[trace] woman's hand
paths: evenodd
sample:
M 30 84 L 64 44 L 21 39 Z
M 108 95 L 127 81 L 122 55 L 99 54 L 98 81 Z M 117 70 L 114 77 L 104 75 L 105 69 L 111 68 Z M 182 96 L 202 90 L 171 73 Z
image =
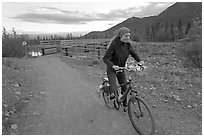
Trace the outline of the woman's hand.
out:
M 142 66 L 143 64 L 144 66 L 144 61 L 140 61 L 139 63 L 138 61 L 138 65 Z
M 120 67 L 116 65 L 112 65 L 114 66 L 112 68 L 116 71 L 117 69 L 118 71 Z

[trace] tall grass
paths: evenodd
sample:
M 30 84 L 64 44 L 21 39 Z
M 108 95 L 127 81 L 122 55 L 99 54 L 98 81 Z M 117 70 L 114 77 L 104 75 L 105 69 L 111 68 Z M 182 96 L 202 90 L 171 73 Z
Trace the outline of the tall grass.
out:
M 24 46 L 22 44 L 23 41 L 25 41 L 25 36 L 23 35 L 17 35 L 15 31 L 13 29 L 14 34 L 8 34 L 5 29 L 6 28 L 4 28 L 2 36 L 2 57 L 23 57 L 25 55 L 24 50 Z
M 23 47 L 22 42 L 25 41 L 21 38 L 5 38 L 7 39 L 2 39 L 2 57 L 21 57 L 25 56 L 24 49 L 24 45 Z
M 187 59 L 184 62 L 184 67 L 189 68 L 189 67 L 192 68 L 202 68 L 202 40 L 200 40 L 202 39 L 198 40 L 194 42 L 186 43 L 182 43 L 182 48 L 180 48 L 180 51 L 179 51 L 181 55 L 182 55 Z
M 190 64 L 192 67 L 201 68 L 202 66 L 202 24 L 201 20 L 197 19 L 195 19 L 193 25 L 193 26 L 187 35 L 188 40 L 191 41 L 191 42 L 187 44 L 187 43 L 184 42 L 183 45 L 183 49 L 182 47 L 181 53 L 185 55 L 184 56 L 188 59 L 187 60 L 184 65 L 185 66 L 189 67 Z

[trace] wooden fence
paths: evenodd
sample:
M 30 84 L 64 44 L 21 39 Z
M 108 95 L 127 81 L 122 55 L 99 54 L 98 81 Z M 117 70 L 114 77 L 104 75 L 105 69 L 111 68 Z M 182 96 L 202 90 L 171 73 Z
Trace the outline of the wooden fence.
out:
M 107 45 L 109 41 L 110 40 L 105 39 L 104 40 L 100 40 L 96 41 L 92 40 L 87 40 L 65 41 L 61 41 L 61 49 L 62 55 L 67 56 L 76 56 L 80 58 L 84 58 L 88 59 L 90 58 L 101 59 L 101 58 L 104 54 L 106 50 Z
M 40 46 L 42 51 L 42 55 L 54 54 L 55 53 L 60 52 L 60 47 L 61 41 L 59 40 L 43 40 L 45 41 L 40 41 Z
M 32 52 L 39 52 L 43 55 L 53 54 L 56 53 L 60 52 L 65 56 L 74 56 L 86 58 L 94 58 L 101 59 L 101 58 L 104 54 L 106 50 L 107 45 L 109 41 L 110 40 L 105 39 L 99 40 L 82 39 L 84 40 L 50 40 L 40 41 L 40 45 L 36 45 L 32 46 L 27 45 L 25 49 L 26 49 L 26 56 Z
M 41 40 L 40 45 L 30 46 L 25 46 L 26 52 L 30 54 L 32 51 L 39 52 L 42 54 L 40 55 L 45 55 L 57 53 L 61 53 L 64 56 L 75 56 L 80 58 L 91 59 L 101 59 L 105 52 L 106 52 L 107 44 L 109 43 L 109 39 L 91 39 L 93 40 L 87 39 L 80 39 L 78 40 L 50 40 L 42 41 Z M 144 53 L 150 52 L 156 54 L 161 54 L 158 50 L 159 47 L 157 46 L 165 46 L 169 44 L 167 43 L 149 43 L 151 42 L 143 43 L 139 43 L 135 42 L 131 44 L 138 49 L 135 49 L 141 53 L 146 52 Z M 155 50 L 151 49 L 151 51 L 148 47 L 148 46 L 153 47 L 151 46 L 156 46 Z

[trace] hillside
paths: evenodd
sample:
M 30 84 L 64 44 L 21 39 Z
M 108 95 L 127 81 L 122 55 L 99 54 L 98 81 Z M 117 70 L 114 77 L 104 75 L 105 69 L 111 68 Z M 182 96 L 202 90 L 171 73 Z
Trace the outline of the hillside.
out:
M 161 21 L 175 22 L 179 20 L 180 19 L 185 23 L 186 23 L 196 17 L 201 17 L 202 11 L 202 4 L 198 2 L 184 2 L 180 3 L 176 3 L 168 8 L 163 12 L 158 15 L 155 22 L 163 22 Z
M 178 2 L 176 3 L 165 10 L 158 15 L 157 16 L 145 17 L 144 18 L 132 17 L 104 31 L 91 32 L 83 36 L 83 38 L 109 38 L 113 36 L 113 32 L 117 29 L 123 26 L 128 27 L 131 31 L 134 38 L 133 37 L 134 40 L 151 41 L 155 39 L 153 38 L 150 40 L 147 36 L 149 32 L 153 33 L 153 31 L 158 31 L 158 29 L 163 30 L 165 29 L 165 27 L 169 29 L 169 34 L 170 32 L 170 27 L 174 27 L 173 29 L 174 31 L 178 31 L 176 27 L 178 26 L 178 22 L 180 21 L 184 32 L 186 27 L 189 22 L 192 24 L 192 20 L 196 17 L 201 18 L 202 10 L 202 4 L 198 2 Z M 140 38 L 137 37 L 142 37 Z

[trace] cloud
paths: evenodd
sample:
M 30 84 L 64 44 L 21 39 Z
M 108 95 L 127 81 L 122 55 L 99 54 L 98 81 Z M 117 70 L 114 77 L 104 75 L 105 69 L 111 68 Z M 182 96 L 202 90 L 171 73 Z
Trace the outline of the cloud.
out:
M 79 11 L 75 10 L 75 11 L 62 10 L 54 7 L 41 7 L 37 9 L 35 9 L 35 11 L 30 12 L 17 15 L 15 17 L 11 17 L 25 22 L 45 23 L 68 24 L 75 24 L 73 25 L 80 24 L 85 24 L 88 22 L 93 21 L 97 21 L 101 20 L 101 19 L 94 16 L 91 16 L 90 13 Z
M 84 24 L 91 21 L 101 21 L 110 20 L 114 20 L 114 18 L 112 18 L 112 19 L 108 17 L 98 16 L 100 14 L 94 14 L 90 15 L 90 13 L 88 13 L 77 11 L 69 11 L 61 10 L 56 8 L 52 8 L 44 7 L 43 11 L 44 10 L 52 10 L 52 12 L 42 13 L 27 13 L 18 15 L 12 18 L 27 22 L 44 23 L 49 23 L 66 24 Z M 42 9 L 41 10 L 42 12 Z
M 119 9 L 113 10 L 106 14 L 98 14 L 99 17 L 104 19 L 105 20 L 111 19 L 128 18 L 133 16 L 143 18 L 141 17 L 146 17 L 156 15 L 160 13 L 171 5 L 173 4 L 173 2 L 169 3 L 161 2 L 157 3 L 151 2 L 153 3 L 149 3 L 143 6 L 136 7 L 136 6 L 131 7 L 124 9 Z
M 67 24 L 75 24 L 73 25 L 80 24 L 86 24 L 87 22 L 98 21 L 114 21 L 124 19 L 126 19 L 133 16 L 138 17 L 145 17 L 159 14 L 173 3 L 158 3 L 151 2 L 153 3 L 148 3 L 142 6 L 137 7 L 135 6 L 123 9 L 114 9 L 106 13 L 95 12 L 93 13 L 83 11 L 79 11 L 75 10 L 76 11 L 63 10 L 58 8 L 52 7 L 45 7 L 45 6 L 38 9 L 38 12 L 26 13 L 18 15 L 14 17 L 13 18 L 27 22 L 44 23 L 48 23 Z
M 44 23 L 49 23 L 66 24 L 85 24 L 86 22 L 95 20 L 95 18 L 86 17 L 74 16 L 70 16 L 55 14 L 44 14 L 32 13 L 29 13 L 25 14 L 19 15 L 13 18 L 18 19 L 19 19 L 26 22 Z
M 144 6 L 140 7 L 140 11 L 136 12 L 135 11 L 135 16 L 140 17 L 156 16 L 157 15 L 164 11 L 166 9 L 173 4 L 175 3 L 173 2 L 169 3 L 161 2 L 150 2 L 152 3 L 148 3 L 150 4 L 144 7 L 142 7 Z
M 63 10 L 53 7 L 42 7 L 42 9 L 49 11 L 56 12 L 60 12 L 64 14 L 79 14 L 79 11 L 74 10 L 76 11 L 71 11 Z

